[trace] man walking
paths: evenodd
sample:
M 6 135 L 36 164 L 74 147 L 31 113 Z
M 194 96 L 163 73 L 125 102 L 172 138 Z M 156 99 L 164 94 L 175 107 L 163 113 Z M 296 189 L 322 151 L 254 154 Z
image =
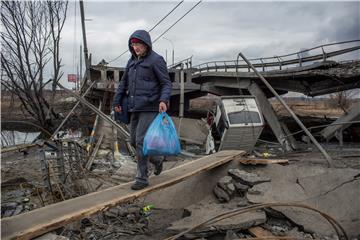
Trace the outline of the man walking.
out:
M 172 84 L 169 77 L 166 64 L 162 56 L 152 50 L 152 45 L 151 38 L 148 32 L 144 30 L 137 30 L 129 37 L 129 49 L 132 55 L 127 64 L 124 74 L 114 97 L 113 104 L 114 109 L 117 113 L 122 111 L 121 104 L 123 98 L 128 95 L 128 110 L 131 114 L 130 121 L 130 126 L 131 144 L 136 148 L 137 168 L 137 173 L 134 184 L 130 187 L 134 190 L 139 190 L 149 186 L 148 177 L 148 159 L 155 165 L 154 175 L 159 175 L 162 170 L 162 161 L 160 157 L 150 159 L 146 156 L 144 156 L 142 151 L 144 138 L 147 130 L 151 123 L 159 112 L 166 112 L 168 107 L 171 94 Z

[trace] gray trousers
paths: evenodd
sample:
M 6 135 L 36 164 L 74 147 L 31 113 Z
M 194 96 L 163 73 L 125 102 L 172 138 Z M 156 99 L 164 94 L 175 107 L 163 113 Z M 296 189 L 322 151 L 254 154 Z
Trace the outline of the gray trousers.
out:
M 137 173 L 135 179 L 136 182 L 147 183 L 148 185 L 148 175 L 149 177 L 148 168 L 148 163 L 149 161 L 155 165 L 161 164 L 163 158 L 159 157 L 151 157 L 151 158 L 143 156 L 143 144 L 145 135 L 147 130 L 155 118 L 158 114 L 158 112 L 131 112 L 130 125 L 131 144 L 135 147 L 136 151 L 137 165 Z

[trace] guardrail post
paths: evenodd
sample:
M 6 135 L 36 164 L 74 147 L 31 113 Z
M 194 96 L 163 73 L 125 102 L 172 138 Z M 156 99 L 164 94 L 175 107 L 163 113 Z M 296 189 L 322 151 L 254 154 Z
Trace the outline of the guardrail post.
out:
M 299 61 L 299 65 L 301 68 L 302 64 L 302 59 L 299 53 L 297 53 L 297 54 Z
M 277 59 L 279 63 L 279 70 L 282 70 L 282 62 L 281 62 L 279 57 L 277 56 L 275 56 Z
M 327 55 L 323 48 L 323 46 L 321 47 L 323 54 L 323 61 L 326 61 L 327 57 Z
M 262 65 L 262 69 L 264 73 L 265 72 L 265 68 L 264 63 L 261 57 L 260 60 Z
M 184 83 L 184 73 L 183 64 L 181 64 L 180 77 L 180 99 L 179 112 L 179 116 L 181 119 L 184 115 L 184 86 L 185 88 Z

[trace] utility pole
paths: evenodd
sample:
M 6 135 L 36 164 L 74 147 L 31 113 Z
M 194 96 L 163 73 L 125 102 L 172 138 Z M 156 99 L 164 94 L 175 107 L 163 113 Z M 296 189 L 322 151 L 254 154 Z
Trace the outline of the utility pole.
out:
M 87 43 L 86 36 L 85 22 L 84 11 L 84 7 L 83 0 L 81 0 L 79 1 L 80 7 L 81 18 L 82 28 L 83 41 L 84 49 L 84 54 L 86 70 L 86 73 L 83 80 L 82 85 L 84 85 L 86 81 L 86 80 L 90 80 L 90 61 L 88 53 Z
M 167 48 L 165 52 L 166 60 L 166 64 L 169 65 L 168 63 L 167 52 Z
M 174 65 L 174 45 L 172 41 L 169 39 L 164 37 L 162 38 L 170 42 L 172 46 L 172 65 Z
M 79 69 L 79 65 L 78 63 L 76 67 L 77 69 L 76 77 L 75 90 L 78 91 L 79 89 L 79 82 L 80 76 Z
M 82 45 L 80 45 L 80 78 L 81 80 L 83 75 L 82 68 L 82 63 L 83 65 L 82 60 Z
M 181 62 L 180 79 L 180 98 L 179 113 L 179 117 L 182 118 L 184 117 L 184 64 L 182 63 Z

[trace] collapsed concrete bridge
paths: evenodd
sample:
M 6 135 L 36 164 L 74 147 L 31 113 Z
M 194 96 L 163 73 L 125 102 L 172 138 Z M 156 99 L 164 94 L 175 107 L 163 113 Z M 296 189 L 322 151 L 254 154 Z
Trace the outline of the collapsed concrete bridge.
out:
M 345 42 L 323 45 L 299 52 L 287 55 L 264 58 L 249 59 L 252 63 L 262 74 L 269 82 L 278 93 L 283 94 L 290 92 L 295 92 L 302 93 L 309 96 L 317 96 L 350 89 L 359 88 L 360 84 L 360 60 L 359 56 L 360 44 L 360 40 L 354 40 Z M 251 85 L 255 83 L 260 87 L 267 97 L 271 96 L 270 92 L 265 87 L 254 72 L 250 72 L 250 67 L 241 60 L 221 61 L 214 61 L 200 64 L 196 66 L 192 66 L 192 59 L 189 58 L 168 67 L 170 75 L 173 82 L 172 103 L 172 109 L 178 109 L 181 92 L 181 79 L 183 79 L 184 105 L 184 112 L 188 109 L 190 99 L 202 96 L 211 93 L 218 95 L 228 95 L 239 94 L 239 91 L 248 91 Z M 103 97 L 105 92 L 110 92 L 106 94 L 112 95 L 122 77 L 125 69 L 122 67 L 112 67 L 105 65 L 99 64 L 91 66 L 89 82 L 96 82 L 92 95 L 94 98 Z M 353 53 L 353 59 L 346 61 L 338 61 L 332 60 L 341 55 Z M 337 49 L 330 52 L 325 52 L 325 47 L 332 47 Z
M 291 92 L 302 93 L 309 96 L 317 96 L 360 87 L 360 60 L 359 56 L 360 40 L 342 42 L 323 45 L 295 53 L 279 56 L 265 58 L 249 59 L 253 65 L 267 80 L 279 95 Z M 288 133 L 287 127 L 279 121 L 268 100 L 273 95 L 254 72 L 250 72 L 250 68 L 243 60 L 219 61 L 208 62 L 192 67 L 192 59 L 188 58 L 169 67 L 169 73 L 173 83 L 173 88 L 171 100 L 171 113 L 175 115 L 191 117 L 190 109 L 190 100 L 211 93 L 217 95 L 251 95 L 255 96 L 269 125 L 284 149 L 289 150 L 295 147 L 294 141 L 287 137 Z M 90 76 L 83 86 L 96 82 L 91 95 L 86 96 L 97 106 L 100 100 L 103 104 L 102 111 L 109 113 L 112 99 L 116 88 L 124 73 L 125 68 L 113 67 L 103 64 L 91 65 Z M 352 54 L 352 60 L 344 61 L 335 61 L 339 56 L 345 54 Z

